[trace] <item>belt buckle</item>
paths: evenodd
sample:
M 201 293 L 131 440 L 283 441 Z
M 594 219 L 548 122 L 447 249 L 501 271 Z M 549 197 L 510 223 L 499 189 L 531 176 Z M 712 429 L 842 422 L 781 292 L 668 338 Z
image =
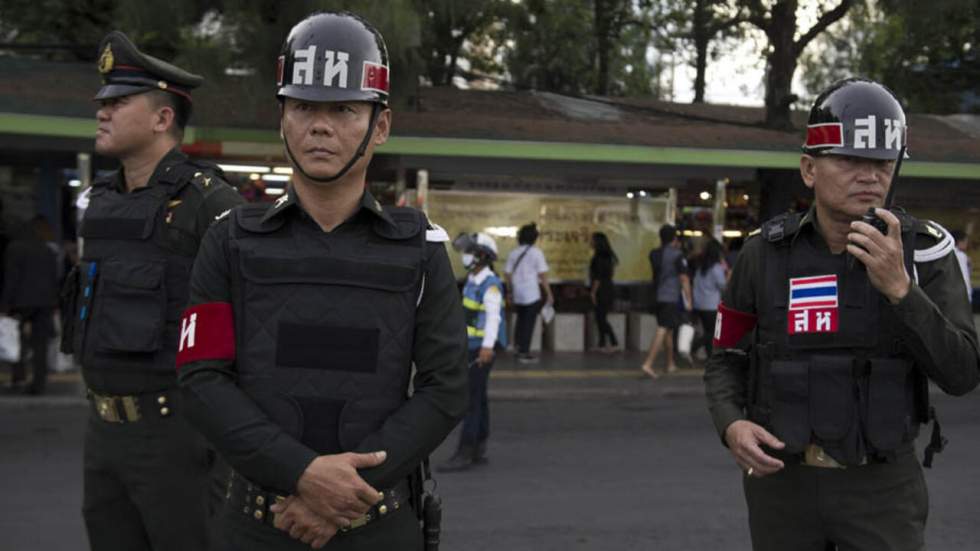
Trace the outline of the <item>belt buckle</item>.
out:
M 135 396 L 123 396 L 119 398 L 123 406 L 127 422 L 133 422 L 140 420 L 141 416 L 138 403 Z
M 811 443 L 806 448 L 804 456 L 804 465 L 822 468 L 835 468 L 844 469 L 846 467 L 827 454 L 821 446 Z
M 114 397 L 105 397 L 94 394 L 93 395 L 97 412 L 103 420 L 107 422 L 118 423 L 122 421 L 115 406 L 115 401 Z

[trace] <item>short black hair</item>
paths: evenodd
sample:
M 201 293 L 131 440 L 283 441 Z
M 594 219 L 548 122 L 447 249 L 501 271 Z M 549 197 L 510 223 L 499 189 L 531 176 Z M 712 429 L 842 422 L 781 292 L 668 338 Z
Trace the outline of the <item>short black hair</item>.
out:
M 171 129 L 174 136 L 181 138 L 192 113 L 192 104 L 190 100 L 182 96 L 172 93 L 160 90 L 152 90 L 148 92 L 155 107 L 170 107 L 174 113 L 174 123 Z
M 966 233 L 960 229 L 955 229 L 950 232 L 950 234 L 953 239 L 954 243 L 962 240 L 967 237 Z
M 539 233 L 534 222 L 533 222 L 520 227 L 517 237 L 518 243 L 521 245 L 533 245 L 536 241 L 539 235 Z
M 660 228 L 659 233 L 661 242 L 661 246 L 665 246 L 673 242 L 676 236 L 677 231 L 675 227 L 669 224 L 665 224 Z

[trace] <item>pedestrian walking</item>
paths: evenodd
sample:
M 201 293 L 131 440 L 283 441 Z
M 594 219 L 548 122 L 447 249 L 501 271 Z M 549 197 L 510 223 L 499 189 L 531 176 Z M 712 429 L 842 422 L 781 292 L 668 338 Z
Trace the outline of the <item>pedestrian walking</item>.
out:
M 651 251 L 649 257 L 653 277 L 655 298 L 655 312 L 658 326 L 646 358 L 641 367 L 642 371 L 652 378 L 658 378 L 653 366 L 662 349 L 666 357 L 666 372 L 671 373 L 677 370 L 674 354 L 674 332 L 682 323 L 682 312 L 692 310 L 691 289 L 688 264 L 674 226 L 665 223 L 659 230 L 661 246 Z
M 42 216 L 36 216 L 24 230 L 24 234 L 8 246 L 4 258 L 4 284 L 0 301 L 0 311 L 10 313 L 19 320 L 21 341 L 19 361 L 14 363 L 11 381 L 11 391 L 20 392 L 20 386 L 25 380 L 26 359 L 30 354 L 32 367 L 32 380 L 30 386 L 23 390 L 28 394 L 39 395 L 44 393 L 49 368 L 48 361 L 48 344 L 54 336 L 54 314 L 58 304 L 59 288 L 57 254 L 52 246 L 53 234 L 50 226 Z
M 598 350 L 604 353 L 613 353 L 619 348 L 618 340 L 608 320 L 608 314 L 613 308 L 616 294 L 614 280 L 615 267 L 618 263 L 618 258 L 611 246 L 608 238 L 603 232 L 594 232 L 591 238 L 591 246 L 594 252 L 589 265 L 590 287 L 590 298 L 594 309 L 595 319 L 598 331 Z
M 703 347 L 709 358 L 712 352 L 712 341 L 714 336 L 718 305 L 721 300 L 721 294 L 727 282 L 728 268 L 723 257 L 723 248 L 717 240 L 709 238 L 702 253 L 695 262 L 693 282 L 693 306 L 694 312 L 702 327 L 702 333 L 692 346 L 692 354 L 696 352 Z
M 531 223 L 521 227 L 518 232 L 518 246 L 508 256 L 504 269 L 507 291 L 506 302 L 516 310 L 515 339 L 516 359 L 521 363 L 533 363 L 538 361 L 537 357 L 531 354 L 530 345 L 537 317 L 543 305 L 552 305 L 554 301 L 547 274 L 549 270 L 544 254 L 535 244 L 539 234 L 535 224 Z M 542 288 L 546 297 L 542 300 Z

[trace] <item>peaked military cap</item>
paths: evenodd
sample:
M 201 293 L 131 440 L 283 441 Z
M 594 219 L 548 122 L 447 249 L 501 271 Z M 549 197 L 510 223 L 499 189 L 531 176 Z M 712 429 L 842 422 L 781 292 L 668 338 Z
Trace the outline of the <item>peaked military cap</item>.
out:
M 202 84 L 203 77 L 190 73 L 171 64 L 139 51 L 124 33 L 112 30 L 102 41 L 99 47 L 98 71 L 102 74 L 103 85 L 93 99 L 98 100 L 120 97 L 153 90 L 161 90 L 180 95 L 190 100 L 190 91 Z

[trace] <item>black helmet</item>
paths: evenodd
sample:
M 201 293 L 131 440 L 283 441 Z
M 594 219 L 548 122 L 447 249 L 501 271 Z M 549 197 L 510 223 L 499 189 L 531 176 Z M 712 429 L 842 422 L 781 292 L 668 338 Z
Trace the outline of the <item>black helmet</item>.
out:
M 839 81 L 823 92 L 816 100 L 810 112 L 807 129 L 806 141 L 802 148 L 803 152 L 810 155 L 834 154 L 882 160 L 895 160 L 901 148 L 907 145 L 907 131 L 905 114 L 895 94 L 879 83 L 861 78 L 851 78 Z
M 278 58 L 277 73 L 278 98 L 288 97 L 301 100 L 322 102 L 339 101 L 367 101 L 387 105 L 389 90 L 387 49 L 382 36 L 370 23 L 352 13 L 317 13 L 309 16 L 294 26 L 285 40 Z

